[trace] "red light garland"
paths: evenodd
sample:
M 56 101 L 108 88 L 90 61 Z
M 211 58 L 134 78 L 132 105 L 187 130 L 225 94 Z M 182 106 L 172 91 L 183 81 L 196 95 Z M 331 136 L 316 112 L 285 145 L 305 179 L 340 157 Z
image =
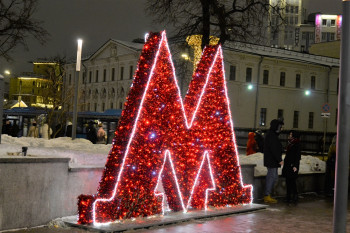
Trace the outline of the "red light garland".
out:
M 79 219 L 77 223 L 86 224 L 90 223 L 99 224 L 109 223 L 121 219 L 164 213 L 163 200 L 165 196 L 170 210 L 186 212 L 189 209 L 206 209 L 208 205 L 217 207 L 229 205 L 247 204 L 252 202 L 252 185 L 244 186 L 242 180 L 225 81 L 221 46 L 210 46 L 205 48 L 190 85 L 188 93 L 183 104 L 176 80 L 174 68 L 166 39 L 165 32 L 149 34 L 141 54 L 138 66 L 113 142 L 113 146 L 109 154 L 101 181 L 96 195 L 80 195 L 78 202 Z M 164 191 L 158 190 L 160 181 Z

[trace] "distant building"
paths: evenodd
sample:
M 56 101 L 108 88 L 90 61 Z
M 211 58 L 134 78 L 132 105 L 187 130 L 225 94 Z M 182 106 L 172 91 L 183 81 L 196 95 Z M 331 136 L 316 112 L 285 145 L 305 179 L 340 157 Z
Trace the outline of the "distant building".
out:
M 326 123 L 328 132 L 336 132 L 337 104 L 337 94 L 339 66 L 339 59 L 330 58 L 281 49 L 242 43 L 227 42 L 223 47 L 226 76 L 228 91 L 231 103 L 231 108 L 234 125 L 236 129 L 258 129 L 267 130 L 272 119 L 283 118 L 285 123 L 284 128 L 287 130 L 292 129 L 310 132 L 323 132 Z M 82 62 L 84 75 L 79 84 L 79 111 L 94 111 L 103 112 L 109 109 L 122 109 L 128 93 L 141 51 L 143 45 L 115 40 L 109 40 L 91 56 Z M 72 88 L 75 73 L 75 63 L 66 64 L 65 88 Z M 327 102 L 330 107 L 330 117 L 325 124 L 325 119 L 321 117 L 322 107 Z M 186 93 L 191 75 L 190 70 L 180 92 Z M 174 55 L 175 67 L 179 65 L 179 58 Z M 178 51 L 171 51 L 175 54 L 182 54 Z M 177 74 L 182 70 L 177 67 Z M 72 103 L 69 108 L 72 112 Z
M 39 63 L 35 62 L 33 64 L 33 72 L 22 73 L 22 74 L 11 78 L 9 86 L 9 102 L 13 103 L 14 99 L 19 103 L 13 106 L 20 107 L 26 107 L 20 105 L 23 101 L 27 106 L 31 107 L 52 108 L 53 95 L 52 94 L 52 82 L 47 71 L 49 67 L 54 68 L 58 65 L 56 63 L 42 62 Z M 61 96 L 62 84 L 56 87 L 57 96 Z
M 309 52 L 309 48 L 314 44 L 319 43 L 340 40 L 341 36 L 342 15 L 330 15 L 318 13 L 312 13 L 307 16 L 307 9 L 304 8 L 303 0 L 288 0 L 284 1 L 276 0 L 270 0 L 270 5 L 278 5 L 283 11 L 277 12 L 271 9 L 270 12 L 270 17 L 271 25 L 268 31 L 268 40 L 271 47 L 280 48 L 303 52 Z

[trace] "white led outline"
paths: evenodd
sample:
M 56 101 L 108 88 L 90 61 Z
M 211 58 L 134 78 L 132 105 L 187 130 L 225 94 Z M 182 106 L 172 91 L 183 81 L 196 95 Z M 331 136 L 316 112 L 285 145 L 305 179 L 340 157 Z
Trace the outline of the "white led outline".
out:
M 122 164 L 121 169 L 119 172 L 116 184 L 114 188 L 113 193 L 111 197 L 107 199 L 96 199 L 93 204 L 93 225 L 107 225 L 113 222 L 108 222 L 102 223 L 96 222 L 96 216 L 95 212 L 96 208 L 96 202 L 108 202 L 114 199 L 121 175 L 123 171 L 126 158 L 128 154 L 130 145 L 133 139 L 138 121 L 143 105 L 144 100 L 149 86 L 150 81 L 152 78 L 155 67 L 157 63 L 160 49 L 164 41 L 166 42 L 165 45 L 166 49 L 168 50 L 170 63 L 173 71 L 173 75 L 176 86 L 178 90 L 178 95 L 185 120 L 185 124 L 188 130 L 191 128 L 200 104 L 201 104 L 201 100 L 205 90 L 213 67 L 216 61 L 218 54 L 220 54 L 222 59 L 222 53 L 221 46 L 219 45 L 213 61 L 211 65 L 207 74 L 206 81 L 203 87 L 195 110 L 192 116 L 190 124 L 188 124 L 186 113 L 184 109 L 183 102 L 177 80 L 174 65 L 172 60 L 172 56 L 169 49 L 165 33 L 163 30 L 161 39 L 159 43 L 155 58 L 151 70 L 143 96 L 141 100 L 137 115 L 132 131 L 130 138 L 127 145 Z M 230 115 L 231 131 L 232 135 L 238 163 L 239 165 L 239 159 L 238 152 L 236 144 L 234 137 L 233 125 L 227 93 L 226 81 L 224 69 L 223 58 L 222 60 L 222 71 L 224 78 L 224 84 L 225 94 L 227 101 L 228 106 L 227 107 Z M 241 183 L 239 184 L 243 187 L 253 187 L 250 185 L 244 186 L 242 180 L 240 165 L 239 168 L 239 176 Z M 186 207 L 183 212 L 187 212 Z M 252 194 L 250 203 L 252 203 Z M 190 197 L 192 197 L 192 193 Z M 207 199 L 207 192 L 206 197 Z
M 224 63 L 223 59 L 222 60 L 222 70 L 224 82 L 225 98 L 227 102 L 227 107 L 230 118 L 230 123 L 232 135 L 232 139 L 234 143 L 234 147 L 237 160 L 237 164 L 239 164 L 238 168 L 239 172 L 239 178 L 241 183 L 242 188 L 251 188 L 251 192 L 250 194 L 251 200 L 249 204 L 252 204 L 253 200 L 253 186 L 251 185 L 243 185 L 243 183 L 240 164 L 239 157 L 239 155 L 237 147 L 236 139 L 233 127 L 233 123 L 232 118 L 230 107 L 230 101 L 228 97 L 228 96 L 225 72 L 224 67 Z M 218 51 L 218 53 L 219 51 L 222 59 L 223 57 L 223 54 L 221 46 L 219 46 Z
M 216 185 L 214 179 L 213 174 L 212 176 L 212 172 L 209 155 L 208 151 L 205 151 L 203 155 L 203 158 L 199 169 L 196 176 L 194 184 L 192 188 L 191 194 L 186 207 L 188 209 L 191 203 L 192 197 L 194 190 L 197 185 L 197 184 L 199 177 L 200 174 L 202 170 L 202 167 L 206 158 L 208 163 L 210 174 L 213 187 L 211 188 L 206 189 L 205 204 L 205 210 L 207 210 L 207 205 L 208 195 L 209 191 L 214 190 L 215 190 Z
M 175 180 L 177 188 L 178 193 L 180 197 L 181 204 L 183 209 L 184 214 L 185 213 L 187 212 L 187 208 L 184 205 L 182 195 L 178 182 L 176 174 L 172 160 L 170 151 L 166 149 L 165 153 L 164 160 L 160 173 L 159 172 L 157 183 L 155 188 L 154 191 L 155 196 L 157 196 L 161 195 L 162 197 L 162 213 L 164 216 L 164 199 L 165 193 L 162 192 L 156 193 L 160 180 L 162 180 L 161 176 L 163 172 L 163 170 L 167 159 L 168 157 L 171 165 L 173 176 Z

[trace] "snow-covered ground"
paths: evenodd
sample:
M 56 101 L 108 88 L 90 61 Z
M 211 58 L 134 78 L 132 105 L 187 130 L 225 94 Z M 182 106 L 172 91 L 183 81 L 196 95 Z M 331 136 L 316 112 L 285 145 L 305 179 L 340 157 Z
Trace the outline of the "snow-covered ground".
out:
M 112 145 L 93 144 L 89 141 L 85 139 L 79 139 L 73 140 L 67 136 L 49 140 L 41 138 L 32 138 L 26 137 L 16 138 L 6 135 L 1 135 L 0 153 L 0 157 L 17 157 L 9 154 L 15 154 L 22 151 L 22 147 L 28 147 L 27 155 L 31 156 L 46 157 L 66 157 L 71 158 L 70 165 L 72 167 L 83 167 L 87 166 L 104 167 L 107 157 Z M 302 156 L 300 168 L 300 173 L 305 174 L 319 172 L 325 172 L 325 162 L 322 161 L 315 157 L 309 156 Z M 255 176 L 262 176 L 266 175 L 266 169 L 263 165 L 263 154 L 257 153 L 248 156 L 241 154 L 239 158 L 241 164 L 256 164 L 255 171 Z M 279 168 L 279 173 L 282 171 Z

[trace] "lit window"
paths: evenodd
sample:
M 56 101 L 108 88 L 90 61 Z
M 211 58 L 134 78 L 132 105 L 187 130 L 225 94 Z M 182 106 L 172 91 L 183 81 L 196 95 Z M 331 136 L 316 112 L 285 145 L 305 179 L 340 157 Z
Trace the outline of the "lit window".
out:
M 236 78 L 236 66 L 230 65 L 230 69 L 229 80 L 235 80 Z

